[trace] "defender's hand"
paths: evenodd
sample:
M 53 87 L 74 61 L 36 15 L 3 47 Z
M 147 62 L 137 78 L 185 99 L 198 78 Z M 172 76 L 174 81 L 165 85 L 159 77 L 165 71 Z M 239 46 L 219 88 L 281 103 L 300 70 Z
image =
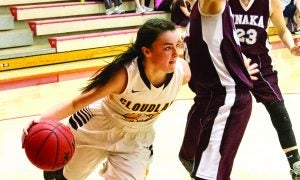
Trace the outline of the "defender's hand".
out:
M 246 57 L 246 55 L 245 57 L 243 54 L 244 64 L 250 76 L 251 80 L 258 80 L 257 76 L 255 75 L 259 72 L 258 65 L 259 64 L 255 63 L 251 64 L 251 59 Z

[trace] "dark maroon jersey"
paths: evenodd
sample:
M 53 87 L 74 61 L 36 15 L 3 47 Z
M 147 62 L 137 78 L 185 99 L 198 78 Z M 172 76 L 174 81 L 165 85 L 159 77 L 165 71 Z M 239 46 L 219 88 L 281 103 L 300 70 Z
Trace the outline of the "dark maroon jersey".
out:
M 187 50 L 184 55 L 189 59 L 192 76 L 188 86 L 196 93 L 201 92 L 205 92 L 214 90 L 218 91 L 223 89 L 223 87 L 234 86 L 238 89 L 249 89 L 252 85 L 249 75 L 244 65 L 238 40 L 236 35 L 231 12 L 228 4 L 227 4 L 221 16 L 221 25 L 217 27 L 212 26 L 208 27 L 210 23 L 208 23 L 203 27 L 201 22 L 205 18 L 201 16 L 197 4 L 193 8 L 190 17 L 190 23 L 187 29 L 187 33 L 185 40 Z M 211 42 L 206 40 L 212 37 L 213 44 L 209 50 L 208 46 Z M 218 39 L 219 44 L 215 44 L 217 41 L 214 39 Z M 208 33 L 206 28 L 211 28 Z M 206 36 L 203 35 L 206 30 Z M 212 21 L 208 21 L 213 23 Z
M 229 0 L 230 7 L 234 16 L 234 21 L 240 41 L 242 48 L 243 53 L 247 55 L 260 54 L 264 54 L 269 51 L 268 46 L 267 31 L 269 16 L 270 15 L 269 8 L 269 0 L 257 0 L 249 2 L 254 2 L 246 7 L 241 5 L 240 0 Z

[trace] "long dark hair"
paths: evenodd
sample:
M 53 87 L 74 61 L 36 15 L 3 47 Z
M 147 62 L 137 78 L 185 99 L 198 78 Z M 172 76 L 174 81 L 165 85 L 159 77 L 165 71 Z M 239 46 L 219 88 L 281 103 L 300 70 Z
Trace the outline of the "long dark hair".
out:
M 85 93 L 95 88 L 99 88 L 105 85 L 109 81 L 113 74 L 122 68 L 126 64 L 134 60 L 137 56 L 139 60 L 143 60 L 144 56 L 142 51 L 142 47 L 150 48 L 155 40 L 157 39 L 160 34 L 166 31 L 173 31 L 176 29 L 174 24 L 169 21 L 161 19 L 150 19 L 143 24 L 138 30 L 136 40 L 134 44 L 130 47 L 123 53 L 115 57 L 115 59 L 110 63 L 97 71 L 92 77 L 89 81 L 91 82 L 87 86 L 82 89 L 82 92 Z

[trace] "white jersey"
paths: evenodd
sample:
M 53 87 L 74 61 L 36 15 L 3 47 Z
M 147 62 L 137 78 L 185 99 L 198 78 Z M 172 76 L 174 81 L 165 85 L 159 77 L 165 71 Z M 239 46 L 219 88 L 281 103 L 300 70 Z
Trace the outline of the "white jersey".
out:
M 147 78 L 143 69 L 142 65 L 138 64 L 137 58 L 125 66 L 128 77 L 128 82 L 124 91 L 120 94 L 113 94 L 92 104 L 87 108 L 83 109 L 81 114 L 86 115 L 80 117 L 75 115 L 70 119 L 70 123 L 74 129 L 76 129 L 84 124 L 95 114 L 107 117 L 111 117 L 112 121 L 117 121 L 123 125 L 131 127 L 138 127 L 152 125 L 154 121 L 162 111 L 163 112 L 171 105 L 182 85 L 184 73 L 181 63 L 177 61 L 174 73 L 169 74 L 166 82 L 160 87 L 156 87 L 151 84 Z M 71 120 L 76 121 L 76 124 L 71 122 Z M 80 119 L 85 116 L 87 118 Z
M 182 85 L 183 79 L 183 69 L 180 63 L 177 63 L 174 73 L 169 74 L 166 82 L 160 87 L 156 87 L 151 84 L 147 78 L 144 71 L 142 66 L 137 62 L 137 58 L 134 61 L 126 66 L 128 77 L 128 83 L 123 93 L 119 94 L 113 94 L 103 100 L 103 104 L 108 113 L 113 115 L 115 119 L 116 118 L 121 119 L 128 122 L 139 122 L 149 123 L 156 119 L 158 115 L 169 107 L 176 97 L 176 96 Z

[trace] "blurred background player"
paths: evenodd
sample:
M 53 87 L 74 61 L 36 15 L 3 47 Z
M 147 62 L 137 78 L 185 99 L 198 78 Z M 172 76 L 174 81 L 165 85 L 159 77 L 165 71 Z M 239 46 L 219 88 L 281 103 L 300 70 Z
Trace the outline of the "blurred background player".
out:
M 179 25 L 183 27 L 186 27 L 189 21 L 190 13 L 194 2 L 190 0 L 174 0 L 170 8 L 171 10 L 171 21 L 173 22 L 177 25 Z
M 120 6 L 122 4 L 122 0 L 114 0 L 112 3 L 112 0 L 104 0 L 104 4 L 106 9 L 106 15 L 117 14 L 125 13 L 125 9 L 124 11 Z
M 153 8 L 151 8 L 145 5 L 145 0 L 135 0 L 136 6 L 136 13 L 141 14 L 146 12 L 150 12 L 153 11 Z
M 300 34 L 300 26 L 299 17 L 296 17 L 297 21 L 295 21 L 295 16 L 297 16 L 297 13 L 300 13 L 300 0 L 281 0 L 283 12 L 284 17 L 288 18 L 287 19 L 287 23 L 286 24 L 288 28 L 292 34 Z

